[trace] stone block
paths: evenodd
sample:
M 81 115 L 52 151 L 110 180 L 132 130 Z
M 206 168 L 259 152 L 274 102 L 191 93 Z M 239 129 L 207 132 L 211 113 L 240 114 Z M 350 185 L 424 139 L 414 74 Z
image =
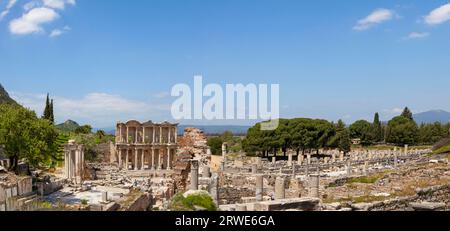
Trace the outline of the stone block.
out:
M 318 198 L 297 198 L 293 199 L 288 199 L 273 201 L 269 201 L 257 203 L 255 205 L 255 210 L 258 211 L 279 211 L 293 209 L 303 211 L 313 211 L 318 210 L 318 208 L 320 201 Z
M 437 211 L 444 210 L 446 205 L 445 203 L 440 203 L 426 202 L 423 202 L 419 203 L 410 203 L 409 205 L 416 211 Z

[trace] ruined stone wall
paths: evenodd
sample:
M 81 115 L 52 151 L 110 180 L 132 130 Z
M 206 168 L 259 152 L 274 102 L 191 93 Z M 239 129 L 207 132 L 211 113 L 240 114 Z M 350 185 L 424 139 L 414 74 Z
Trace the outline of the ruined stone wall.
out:
M 241 203 L 241 198 L 246 197 L 254 197 L 255 195 L 255 190 L 253 189 L 238 187 L 223 187 L 219 188 L 219 200 L 223 202 L 225 204 L 232 204 Z

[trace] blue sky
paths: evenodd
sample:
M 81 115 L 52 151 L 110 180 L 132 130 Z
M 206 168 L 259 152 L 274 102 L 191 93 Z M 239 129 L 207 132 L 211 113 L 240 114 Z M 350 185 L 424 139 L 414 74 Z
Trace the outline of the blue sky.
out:
M 383 119 L 389 119 L 406 105 L 416 112 L 437 109 L 449 110 L 450 63 L 450 1 L 435 0 L 405 1 L 360 1 L 354 0 L 336 1 L 322 0 L 308 1 L 230 0 L 226 1 L 184 0 L 115 1 L 109 0 L 0 0 L 0 82 L 16 100 L 40 113 L 43 108 L 45 93 L 49 92 L 55 100 L 55 111 L 58 122 L 70 119 L 100 127 L 112 127 L 116 121 L 134 118 L 141 120 L 170 120 L 170 105 L 174 98 L 168 96 L 172 86 L 178 83 L 192 83 L 194 75 L 203 75 L 205 83 L 269 83 L 280 83 L 281 117 L 312 117 L 332 120 L 343 119 L 348 122 L 363 118 L 371 120 L 375 112 L 380 112 Z M 205 123 L 221 124 L 223 121 L 187 121 L 194 124 Z M 227 123 L 245 124 L 249 121 L 228 121 Z

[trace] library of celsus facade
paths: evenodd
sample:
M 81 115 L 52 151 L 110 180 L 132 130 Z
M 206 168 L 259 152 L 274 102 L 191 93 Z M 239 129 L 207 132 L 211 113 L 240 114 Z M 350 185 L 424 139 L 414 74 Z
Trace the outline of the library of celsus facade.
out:
M 154 123 L 151 121 L 143 123 L 133 120 L 123 123 L 117 123 L 116 130 L 116 150 L 118 158 L 117 163 L 119 168 L 129 170 L 170 170 L 173 166 L 173 162 L 177 149 L 177 128 L 178 124 L 172 124 L 167 122 L 161 123 Z

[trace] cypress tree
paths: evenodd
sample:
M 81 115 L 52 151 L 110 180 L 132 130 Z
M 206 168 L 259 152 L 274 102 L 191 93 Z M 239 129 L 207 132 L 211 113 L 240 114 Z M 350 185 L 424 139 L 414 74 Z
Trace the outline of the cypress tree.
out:
M 379 113 L 375 113 L 374 120 L 372 126 L 373 126 L 372 130 L 373 132 L 373 137 L 375 142 L 379 142 L 383 140 L 383 134 L 381 122 L 379 118 Z
M 49 119 L 52 123 L 53 125 L 54 123 L 54 115 L 53 104 L 54 106 L 53 101 L 53 100 L 52 98 L 49 108 Z
M 50 105 L 49 94 L 47 94 L 45 107 L 42 118 L 45 119 L 49 120 L 50 118 Z

